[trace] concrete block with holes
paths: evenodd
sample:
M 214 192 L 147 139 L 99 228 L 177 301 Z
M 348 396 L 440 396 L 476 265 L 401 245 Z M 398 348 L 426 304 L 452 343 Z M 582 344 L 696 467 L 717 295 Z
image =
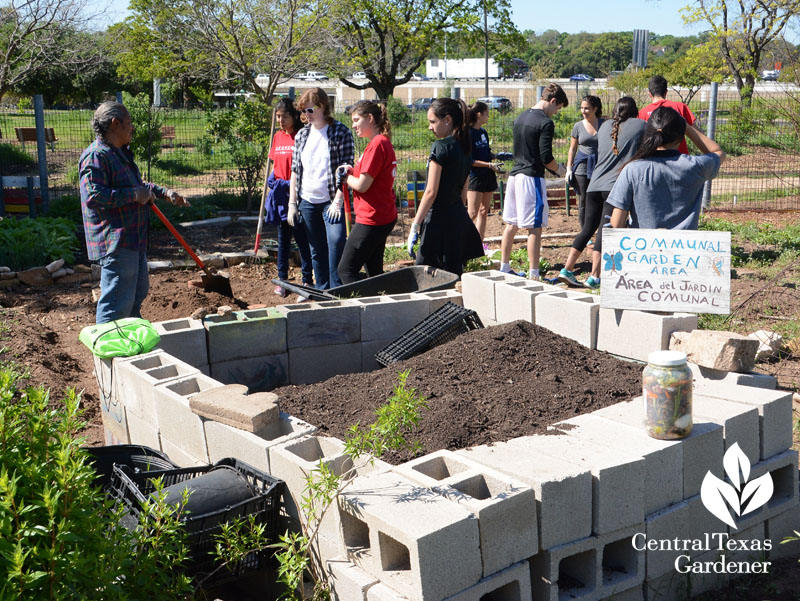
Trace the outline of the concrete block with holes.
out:
M 199 368 L 209 364 L 206 331 L 201 320 L 189 318 L 180 318 L 171 320 L 152 323 L 160 337 L 160 341 L 156 348 L 161 350 L 192 366 Z
M 118 390 L 123 390 L 126 408 L 130 412 L 152 421 L 153 425 L 158 427 L 154 391 L 155 386 L 200 373 L 198 369 L 177 359 L 163 351 L 160 350 L 115 361 L 115 367 Z
M 644 502 L 645 462 L 641 455 L 622 449 L 611 447 L 603 447 L 593 442 L 566 435 L 539 435 L 523 437 L 509 441 L 510 445 L 541 456 L 544 462 L 548 458 L 561 459 L 587 470 L 592 473 L 592 533 L 597 534 L 606 534 L 634 524 L 640 524 L 644 518 Z
M 250 392 L 269 391 L 281 386 L 289 384 L 289 357 L 287 352 L 256 357 L 213 363 L 210 368 L 212 377 L 225 384 L 241 384 L 246 386 Z
M 597 349 L 621 356 L 646 361 L 650 352 L 669 349 L 670 335 L 676 331 L 691 331 L 697 328 L 698 317 L 694 314 L 684 313 L 670 313 L 600 308 L 598 316 Z
M 792 392 L 783 390 L 772 390 L 747 386 L 738 386 L 720 382 L 710 382 L 700 380 L 695 385 L 696 393 L 706 396 L 744 404 L 757 408 L 759 416 L 760 459 L 764 460 L 785 450 L 792 446 Z
M 463 302 L 464 307 L 475 311 L 484 323 L 497 322 L 496 309 L 496 292 L 495 288 L 498 283 L 512 281 L 524 281 L 517 276 L 493 270 L 463 274 L 461 279 Z
M 309 384 L 322 381 L 337 375 L 351 373 L 360 373 L 362 364 L 362 346 L 360 342 L 292 348 L 289 349 L 289 379 L 291 384 Z
M 647 537 L 637 536 L 635 541 L 638 547 L 642 548 L 648 540 L 669 540 L 677 538 L 684 539 L 688 538 L 689 534 L 687 526 L 690 521 L 690 513 L 689 502 L 682 501 L 664 509 L 646 516 L 644 533 Z M 646 578 L 650 580 L 674 571 L 674 562 L 683 551 L 671 549 L 649 549 L 645 550 L 646 558 Z
M 361 307 L 352 299 L 302 303 L 293 305 L 283 305 L 276 308 L 285 316 L 288 345 L 291 354 L 291 349 L 326 346 L 360 342 L 361 338 Z
M 636 428 L 591 414 L 584 414 L 555 424 L 551 427 L 563 432 L 570 437 L 577 437 L 600 446 L 617 448 L 642 457 L 644 461 L 644 513 L 648 514 L 664 508 L 683 499 L 683 471 L 684 459 L 682 446 L 674 442 L 661 441 L 650 437 L 640 428 Z
M 587 468 L 550 455 L 543 456 L 537 448 L 538 438 L 521 439 L 513 445 L 506 443 L 495 443 L 457 451 L 455 453 L 480 464 L 488 466 L 526 484 L 534 490 L 536 500 L 539 546 L 544 549 L 587 537 L 592 533 L 592 491 L 593 481 L 591 471 Z
M 205 390 L 223 385 L 217 381 L 198 373 L 194 375 L 157 385 L 153 388 L 156 411 L 162 442 L 162 449 L 167 452 L 167 442 L 203 464 L 209 461 L 204 425 L 205 420 L 191 410 L 189 400 L 191 396 Z
M 551 601 L 570 599 L 595 600 L 608 598 L 618 591 L 626 591 L 642 584 L 645 573 L 645 557 L 643 551 L 637 551 L 633 544 L 633 538 L 642 526 L 637 525 L 599 536 L 592 536 L 545 550 L 530 558 L 531 580 L 533 599 Z
M 459 306 L 463 306 L 463 298 L 461 293 L 453 289 L 448 289 L 446 290 L 442 290 L 418 293 L 429 299 L 429 313 L 433 313 L 449 301 Z
M 316 427 L 284 412 L 280 412 L 280 419 L 269 424 L 261 431 L 254 433 L 249 432 L 208 419 L 204 424 L 209 458 L 212 463 L 226 457 L 236 457 L 257 468 L 271 474 L 271 465 L 269 459 L 269 448 L 306 435 L 311 435 L 316 431 Z
M 430 299 L 420 294 L 409 293 L 356 299 L 351 299 L 360 308 L 361 326 L 361 342 L 368 342 L 377 340 L 396 339 L 428 316 L 430 307 Z
M 368 589 L 378 583 L 378 579 L 372 576 L 346 559 L 342 558 L 328 561 L 326 565 L 332 597 L 336 601 L 366 601 Z
M 761 448 L 760 441 L 760 418 L 756 407 L 746 405 L 708 396 L 699 392 L 693 394 L 692 405 L 693 421 L 709 421 L 722 425 L 726 452 L 736 442 L 748 458 L 752 464 L 759 460 Z
M 798 452 L 794 450 L 787 450 L 766 460 L 752 465 L 747 482 L 752 481 L 769 473 L 773 484 L 773 493 L 767 503 L 755 511 L 749 513 L 736 520 L 738 529 L 748 528 L 758 523 L 769 519 L 796 506 L 798 502 Z
M 788 557 L 796 557 L 800 555 L 800 539 L 785 543 L 781 543 L 785 538 L 790 537 L 797 538 L 796 532 L 800 532 L 800 505 L 796 504 L 788 509 L 769 518 L 766 522 L 766 536 L 772 540 L 772 548 L 769 553 L 770 560 L 776 560 Z
M 563 291 L 549 293 L 540 294 L 535 297 L 535 306 L 536 324 L 567 338 L 574 340 L 591 349 L 596 348 L 600 296 L 578 292 Z
M 396 467 L 394 471 L 411 481 L 430 488 L 472 512 L 478 519 L 483 576 L 492 574 L 535 554 L 538 549 L 538 529 L 536 515 L 536 498 L 533 490 L 521 481 L 447 450 L 442 450 L 416 459 Z
M 777 386 L 777 377 L 754 371 L 747 373 L 730 372 L 699 366 L 690 362 L 688 364 L 694 376 L 695 384 L 702 382 L 715 383 L 722 383 L 740 386 L 745 386 L 769 389 L 774 390 Z
M 703 479 L 709 470 L 718 477 L 723 476 L 722 460 L 724 449 L 723 427 L 718 424 L 708 421 L 695 421 L 689 436 L 679 441 L 656 441 L 663 446 L 679 446 L 682 450 L 682 464 L 683 498 L 699 494 Z M 594 411 L 592 415 L 618 422 L 644 433 L 643 424 L 644 413 L 643 398 L 640 397 L 632 401 L 619 403 Z
M 208 361 L 211 364 L 266 355 L 285 353 L 287 349 L 287 320 L 279 310 L 274 308 L 233 311 L 234 320 L 229 316 L 209 315 L 204 318 L 203 324 L 207 331 Z
M 485 601 L 489 599 L 495 599 L 499 601 L 528 601 L 531 597 L 530 569 L 527 561 L 522 561 L 485 577 L 469 588 L 448 598 L 448 601 Z
M 190 453 L 186 452 L 184 448 L 175 444 L 168 440 L 162 440 L 162 450 L 169 458 L 171 460 L 181 468 L 192 467 L 201 467 L 208 464 L 208 460 L 196 457 Z
M 495 288 L 496 322 L 501 323 L 506 323 L 518 320 L 523 320 L 535 324 L 535 296 L 547 292 L 556 292 L 562 290 L 559 287 L 544 283 L 524 279 L 516 278 L 512 280 L 498 282 Z
M 340 496 L 339 506 L 343 538 L 351 561 L 411 601 L 440 601 L 477 583 L 482 575 L 478 521 L 470 511 L 431 490 L 411 483 L 392 471 L 357 478 Z

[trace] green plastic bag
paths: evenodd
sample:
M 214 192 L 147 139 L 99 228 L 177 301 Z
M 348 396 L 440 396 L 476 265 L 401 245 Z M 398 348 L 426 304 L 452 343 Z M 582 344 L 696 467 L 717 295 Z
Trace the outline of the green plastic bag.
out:
M 110 358 L 120 356 L 131 356 L 149 352 L 159 343 L 160 337 L 150 322 L 140 318 L 125 318 L 102 324 L 97 324 L 84 327 L 79 334 L 79 340 L 87 346 L 93 354 L 101 358 Z

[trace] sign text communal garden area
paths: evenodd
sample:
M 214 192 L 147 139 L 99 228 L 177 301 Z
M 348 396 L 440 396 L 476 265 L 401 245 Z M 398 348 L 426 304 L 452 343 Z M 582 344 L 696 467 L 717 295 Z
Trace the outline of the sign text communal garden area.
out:
M 673 230 L 615 229 L 607 228 L 602 234 L 602 271 L 601 306 L 606 308 L 682 312 L 728 314 L 730 310 L 731 233 L 727 232 Z

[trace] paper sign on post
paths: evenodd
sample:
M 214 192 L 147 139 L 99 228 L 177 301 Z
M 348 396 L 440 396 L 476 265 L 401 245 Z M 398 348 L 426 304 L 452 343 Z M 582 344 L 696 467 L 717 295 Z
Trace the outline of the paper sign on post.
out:
M 728 314 L 730 309 L 731 232 L 712 232 L 708 231 L 628 229 L 605 228 L 602 237 L 601 282 L 601 307 L 656 311 Z

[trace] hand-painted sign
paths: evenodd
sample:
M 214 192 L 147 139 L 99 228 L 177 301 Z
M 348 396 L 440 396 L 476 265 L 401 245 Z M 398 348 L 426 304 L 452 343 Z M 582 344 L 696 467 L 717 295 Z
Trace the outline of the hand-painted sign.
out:
M 601 285 L 601 307 L 658 311 L 728 314 L 730 309 L 731 232 L 672 230 L 621 229 L 605 228 L 602 238 Z

